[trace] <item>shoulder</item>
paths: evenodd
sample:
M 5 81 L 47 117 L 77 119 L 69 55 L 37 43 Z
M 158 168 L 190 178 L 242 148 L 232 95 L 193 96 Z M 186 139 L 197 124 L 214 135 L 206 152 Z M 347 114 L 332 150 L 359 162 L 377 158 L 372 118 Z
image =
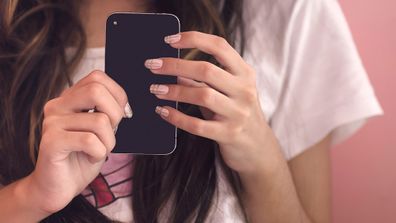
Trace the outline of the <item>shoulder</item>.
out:
M 244 19 L 246 26 L 247 41 L 246 48 L 247 53 L 246 59 L 255 69 L 257 73 L 257 86 L 263 110 L 270 120 L 271 126 L 280 143 L 286 158 L 290 159 L 321 140 L 325 136 L 332 132 L 332 142 L 339 142 L 349 136 L 357 130 L 356 126 L 369 117 L 380 114 L 382 112 L 367 76 L 340 6 L 337 0 L 245 0 Z
M 309 54 L 316 54 L 311 56 L 318 55 L 317 46 L 327 48 L 332 44 L 336 44 L 335 49 L 342 52 L 346 50 L 348 54 L 355 51 L 352 37 L 349 31 L 348 26 L 337 0 L 244 0 L 244 18 L 246 41 L 246 49 L 248 56 L 260 64 L 272 70 L 278 76 L 285 78 L 290 74 L 287 69 L 296 62 L 298 62 L 299 54 L 303 52 Z M 328 49 L 326 56 L 332 55 Z
M 305 23 L 319 23 L 323 20 L 330 19 L 344 22 L 342 13 L 337 0 L 257 0 L 244 0 L 244 21 L 248 35 L 254 34 L 257 32 L 263 33 L 278 39 L 284 37 L 291 32 L 292 29 L 296 26 L 302 25 Z M 299 30 L 294 30 L 295 32 Z
M 257 14 L 264 15 L 267 13 L 274 15 L 278 13 L 285 16 L 290 15 L 297 11 L 302 11 L 310 9 L 311 10 L 319 9 L 321 6 L 334 4 L 335 2 L 337 5 L 338 1 L 336 0 L 281 0 L 283 1 L 275 0 L 245 0 L 244 3 L 245 10 L 253 15 Z

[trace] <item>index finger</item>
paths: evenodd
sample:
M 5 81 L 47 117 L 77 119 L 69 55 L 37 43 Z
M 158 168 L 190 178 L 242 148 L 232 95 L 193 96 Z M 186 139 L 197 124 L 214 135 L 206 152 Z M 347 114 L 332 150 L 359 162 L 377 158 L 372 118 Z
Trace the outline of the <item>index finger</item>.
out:
M 124 108 L 128 102 L 128 98 L 126 93 L 122 87 L 115 81 L 108 76 L 108 75 L 101 71 L 97 70 L 95 70 L 79 81 L 74 85 L 72 86 L 77 87 L 81 87 L 89 83 L 96 82 L 105 86 L 106 88 L 114 98 L 121 107 Z
M 165 37 L 165 41 L 173 47 L 176 48 L 196 48 L 207 54 L 214 56 L 217 61 L 228 71 L 233 74 L 239 74 L 245 72 L 242 65 L 246 63 L 244 61 L 236 50 L 223 38 L 218 36 L 195 31 L 189 31 L 187 32 L 183 32 L 170 36 Z

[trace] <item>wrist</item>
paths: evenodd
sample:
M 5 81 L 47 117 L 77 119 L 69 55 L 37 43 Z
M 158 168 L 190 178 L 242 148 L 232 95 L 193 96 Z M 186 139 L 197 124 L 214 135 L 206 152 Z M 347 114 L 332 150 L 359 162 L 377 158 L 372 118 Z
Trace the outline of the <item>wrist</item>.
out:
M 264 145 L 265 149 L 265 154 L 261 154 L 257 156 L 257 160 L 251 163 L 251 168 L 244 171 L 238 172 L 244 191 L 245 195 L 248 196 L 256 197 L 258 193 L 262 193 L 264 189 L 266 191 L 271 191 L 276 182 L 280 181 L 290 175 L 288 164 L 275 137 L 267 137 L 266 145 Z
M 287 161 L 284 156 L 282 152 L 279 144 L 276 138 L 273 134 L 272 131 L 268 131 L 267 135 L 265 136 L 263 141 L 260 145 L 260 152 L 257 152 L 251 159 L 249 163 L 249 168 L 246 168 L 240 171 L 238 171 L 239 175 L 243 178 L 250 179 L 254 180 L 259 178 L 271 179 L 275 175 L 281 170 L 287 167 Z
M 32 177 L 30 175 L 16 182 L 14 193 L 15 198 L 19 205 L 24 211 L 24 213 L 29 213 L 32 219 L 36 219 L 39 221 L 47 217 L 53 213 L 48 209 L 46 209 L 45 199 L 46 195 L 40 193 L 37 189 L 32 182 Z
M 271 161 L 271 164 L 267 164 L 263 163 L 253 166 L 251 170 L 238 173 L 242 183 L 243 187 L 247 190 L 258 187 L 262 188 L 262 187 L 272 183 L 270 182 L 274 180 L 277 178 L 284 172 L 287 167 L 287 163 L 284 159 L 278 158 L 276 158 L 276 161 L 274 160 Z

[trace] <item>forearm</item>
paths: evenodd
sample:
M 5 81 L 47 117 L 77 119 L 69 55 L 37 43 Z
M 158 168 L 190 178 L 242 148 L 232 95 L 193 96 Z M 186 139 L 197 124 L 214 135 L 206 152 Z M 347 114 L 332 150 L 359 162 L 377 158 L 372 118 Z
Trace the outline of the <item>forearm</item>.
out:
M 26 223 L 33 222 L 38 222 L 48 216 L 50 214 L 41 210 L 39 203 L 41 199 L 33 189 L 29 188 L 29 179 L 30 178 L 26 177 L 11 184 L 1 189 L 0 190 L 0 218 L 2 222 Z
M 254 172 L 240 174 L 241 179 L 244 190 L 242 197 L 244 205 L 248 218 L 249 222 L 253 223 L 270 222 L 288 222 L 293 223 L 300 222 L 304 223 L 311 222 L 307 216 L 299 200 L 287 163 L 279 149 L 277 143 L 273 142 L 266 146 L 273 146 L 268 159 L 263 160 L 259 166 L 258 164 Z

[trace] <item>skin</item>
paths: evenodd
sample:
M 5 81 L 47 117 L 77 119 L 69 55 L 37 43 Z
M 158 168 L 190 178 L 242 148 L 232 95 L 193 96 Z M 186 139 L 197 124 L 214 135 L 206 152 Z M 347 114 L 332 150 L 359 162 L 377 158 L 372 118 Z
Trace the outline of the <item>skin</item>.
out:
M 201 106 L 205 119 L 200 119 L 188 116 L 170 107 L 157 107 L 156 112 L 166 121 L 191 133 L 215 140 L 219 143 L 221 154 L 228 166 L 239 173 L 244 189 L 242 196 L 244 206 L 250 222 L 330 222 L 330 170 L 329 157 L 330 135 L 289 162 L 284 159 L 279 145 L 261 109 L 257 94 L 256 84 L 256 73 L 224 39 L 212 35 L 196 32 L 186 32 L 166 39 L 173 48 L 195 48 L 212 55 L 223 65 L 223 69 L 203 61 L 192 61 L 170 58 L 153 58 L 145 63 L 146 67 L 152 71 L 153 75 L 171 75 L 178 74 L 178 84 L 161 86 L 157 82 L 148 90 L 160 99 L 185 102 Z M 123 89 L 101 71 L 94 71 L 62 93 L 59 97 L 48 102 L 44 109 L 43 133 L 37 165 L 32 174 L 0 190 L 0 210 L 0 218 L 8 222 L 36 222 L 63 208 L 95 178 L 104 162 L 105 158 L 114 147 L 115 140 L 113 130 L 125 115 L 125 109 L 128 99 Z M 104 28 L 98 25 L 114 10 L 124 10 L 139 11 L 136 4 L 143 1 L 103 1 L 99 3 L 87 1 L 82 10 L 88 20 L 84 25 L 88 35 L 88 46 L 93 47 L 104 46 Z M 98 112 L 92 113 L 81 112 L 95 107 Z M 192 80 L 203 81 L 199 83 Z

